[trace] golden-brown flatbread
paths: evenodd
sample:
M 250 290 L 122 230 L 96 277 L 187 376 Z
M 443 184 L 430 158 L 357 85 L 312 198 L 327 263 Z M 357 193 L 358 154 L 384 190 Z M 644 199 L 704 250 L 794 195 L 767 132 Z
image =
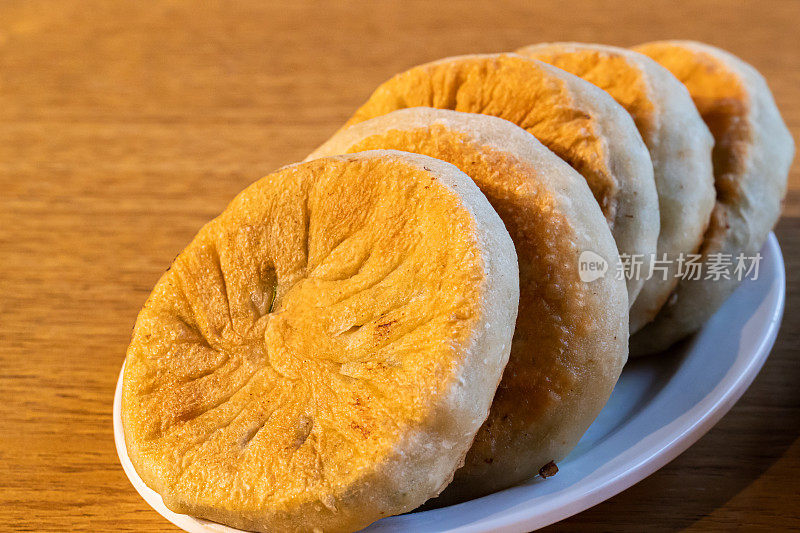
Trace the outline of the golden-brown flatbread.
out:
M 690 95 L 673 75 L 648 57 L 626 49 L 595 44 L 573 43 L 545 43 L 522 48 L 516 52 L 525 56 L 543 61 L 570 72 L 606 91 L 631 114 L 649 151 L 653 166 L 660 212 L 660 228 L 656 259 L 652 274 L 643 266 L 641 277 L 648 278 L 630 311 L 630 329 L 633 334 L 653 320 L 677 284 L 678 259 L 680 255 L 696 252 L 701 244 L 714 202 L 714 194 L 711 155 L 713 139 L 693 104 Z
M 633 49 L 650 57 L 666 68 L 686 86 L 696 106 L 715 138 L 713 154 L 716 200 L 710 224 L 705 234 L 701 251 L 706 272 L 701 273 L 701 279 L 688 278 L 680 281 L 673 295 L 654 321 L 631 340 L 638 354 L 661 351 L 699 328 L 712 315 L 734 290 L 742 276 L 736 270 L 740 253 L 744 260 L 744 268 L 748 269 L 780 215 L 781 203 L 786 191 L 788 172 L 794 155 L 794 142 L 783 121 L 764 78 L 752 67 L 733 55 L 712 46 L 690 41 L 660 41 L 637 46 Z M 731 279 L 705 279 L 710 256 L 731 263 L 727 269 Z
M 354 125 L 337 133 L 309 158 L 374 149 L 394 149 L 412 151 L 452 163 L 471 176 L 503 220 L 515 244 L 519 261 L 520 283 L 519 311 L 509 360 L 488 417 L 452 483 L 436 501 L 437 505 L 461 501 L 499 490 L 535 476 L 546 464 L 563 459 L 578 441 L 608 399 L 627 357 L 627 296 L 624 281 L 614 277 L 619 265 L 615 244 L 598 205 L 581 175 L 522 129 L 497 117 L 428 108 L 411 108 L 392 112 Z M 608 268 L 605 276 L 583 282 L 578 265 L 584 252 L 601 256 Z
M 635 125 L 625 110 L 603 91 L 577 77 L 538 61 L 529 60 L 514 54 L 497 54 L 453 57 L 418 66 L 395 76 L 376 89 L 367 102 L 358 109 L 348 122 L 347 126 L 400 109 L 411 107 L 429 107 L 490 115 L 505 119 L 525 129 L 583 175 L 606 217 L 620 253 L 641 255 L 648 258 L 655 252 L 659 229 L 658 201 L 650 158 Z M 637 277 L 627 280 L 629 301 L 633 302 L 645 281 Z
M 138 318 L 126 359 L 122 397 L 122 418 L 129 457 L 144 482 L 160 494 L 168 508 L 242 529 L 262 531 L 355 531 L 384 516 L 410 511 L 445 488 L 485 419 L 509 353 L 518 300 L 518 272 L 514 246 L 502 222 L 473 182 L 456 167 L 429 157 L 393 151 L 374 151 L 288 166 L 260 180 L 238 195 L 221 215 L 205 226 L 160 279 Z

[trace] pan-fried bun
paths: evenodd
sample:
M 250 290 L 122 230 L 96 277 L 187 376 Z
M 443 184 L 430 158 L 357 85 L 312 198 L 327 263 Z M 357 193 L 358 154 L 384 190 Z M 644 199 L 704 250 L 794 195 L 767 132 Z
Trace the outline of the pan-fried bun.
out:
M 129 457 L 144 482 L 161 495 L 168 508 L 246 530 L 269 531 L 355 531 L 384 516 L 410 511 L 441 491 L 448 484 L 485 419 L 509 354 L 518 301 L 518 272 L 514 246 L 502 222 L 473 182 L 454 166 L 422 155 L 388 151 L 373 151 L 288 166 L 260 180 L 239 194 L 221 215 L 206 225 L 161 278 L 138 318 L 125 363 L 122 398 L 122 418 Z
M 669 70 L 686 86 L 702 116 L 715 138 L 713 156 L 716 196 L 713 214 L 700 251 L 705 262 L 712 255 L 721 258 L 731 256 L 731 279 L 682 279 L 673 296 L 654 321 L 631 340 L 637 353 L 649 353 L 666 349 L 676 341 L 697 330 L 717 309 L 738 285 L 739 274 L 733 275 L 741 253 L 748 269 L 780 214 L 781 203 L 786 191 L 788 171 L 794 154 L 794 143 L 781 117 L 765 80 L 754 68 L 733 55 L 712 46 L 688 41 L 664 41 L 638 45 L 634 50 L 647 55 Z
M 407 150 L 449 161 L 470 175 L 500 215 L 514 241 L 519 260 L 520 304 L 510 358 L 490 412 L 462 466 L 436 504 L 450 503 L 494 492 L 535 476 L 542 467 L 567 455 L 605 404 L 627 358 L 627 299 L 624 281 L 615 277 L 619 264 L 614 242 L 598 205 L 581 176 L 523 129 L 496 117 L 429 108 L 411 108 L 392 112 L 354 125 L 339 132 L 309 157 L 379 148 Z M 607 261 L 606 275 L 588 282 L 581 279 L 578 262 L 584 252 Z

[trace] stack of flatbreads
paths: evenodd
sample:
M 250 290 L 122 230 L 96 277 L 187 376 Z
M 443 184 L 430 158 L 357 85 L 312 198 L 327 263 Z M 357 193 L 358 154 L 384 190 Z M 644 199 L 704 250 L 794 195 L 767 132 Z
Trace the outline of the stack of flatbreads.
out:
M 208 223 L 162 276 L 139 315 L 124 369 L 122 413 L 127 451 L 140 477 L 175 511 L 254 531 L 355 531 L 383 517 L 409 511 L 432 499 L 439 506 L 479 497 L 537 476 L 551 476 L 606 403 L 629 355 L 662 352 L 700 327 L 732 292 L 741 276 L 703 276 L 702 267 L 756 255 L 779 216 L 794 146 L 764 79 L 750 66 L 724 51 L 695 42 L 663 41 L 625 49 L 592 44 L 554 43 L 528 46 L 513 53 L 454 57 L 415 67 L 383 83 L 334 136 L 302 162 L 279 169 L 243 190 L 218 217 Z M 702 275 L 686 276 L 688 264 Z

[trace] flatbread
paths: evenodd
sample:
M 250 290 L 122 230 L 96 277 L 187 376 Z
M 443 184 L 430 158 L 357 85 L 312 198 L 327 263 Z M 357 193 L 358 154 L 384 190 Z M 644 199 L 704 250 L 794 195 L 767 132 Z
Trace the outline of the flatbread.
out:
M 649 151 L 653 166 L 660 212 L 660 233 L 652 277 L 643 270 L 642 277 L 650 276 L 632 306 L 630 330 L 634 333 L 653 320 L 677 284 L 678 259 L 680 255 L 696 252 L 700 246 L 714 203 L 714 193 L 711 154 L 713 139 L 697 111 L 685 87 L 665 69 L 647 57 L 622 48 L 593 44 L 571 43 L 546 43 L 518 49 L 520 54 L 546 62 L 575 74 L 606 91 L 631 114 Z
M 375 90 L 369 99 L 347 122 L 347 126 L 400 109 L 419 106 L 485 114 L 505 119 L 525 129 L 582 174 L 605 214 L 620 253 L 649 256 L 655 252 L 659 228 L 658 203 L 649 155 L 633 122 L 626 112 L 603 91 L 559 69 L 512 54 L 495 54 L 452 57 L 415 67 L 390 79 Z M 629 303 L 633 301 L 644 283 L 642 278 L 628 280 Z
M 222 214 L 205 226 L 160 279 L 138 318 L 126 359 L 122 398 L 122 418 L 129 457 L 145 484 L 160 493 L 168 508 L 242 529 L 262 531 L 354 531 L 384 516 L 410 511 L 445 488 L 485 419 L 509 353 L 518 300 L 518 272 L 514 246 L 502 222 L 473 182 L 454 166 L 425 156 L 389 151 L 375 151 L 288 166 L 260 180 L 238 195 Z
M 713 157 L 716 194 L 716 202 L 701 250 L 705 268 L 701 278 L 681 280 L 673 295 L 654 321 L 631 340 L 638 354 L 664 350 L 678 340 L 699 329 L 734 290 L 742 276 L 734 273 L 741 253 L 748 269 L 780 215 L 781 202 L 786 192 L 788 172 L 794 155 L 794 142 L 781 117 L 765 80 L 754 68 L 733 55 L 712 46 L 690 41 L 663 41 L 644 44 L 633 48 L 658 62 L 685 84 L 699 111 L 715 138 Z M 728 256 L 732 264 L 728 269 L 731 279 L 705 279 L 710 256 L 722 259 Z
M 624 280 L 614 278 L 619 262 L 613 239 L 602 214 L 583 178 L 523 129 L 496 117 L 429 108 L 414 108 L 395 111 L 343 129 L 309 157 L 382 148 L 409 150 L 448 161 L 470 175 L 498 212 L 514 240 L 519 261 L 520 283 L 519 312 L 508 364 L 490 412 L 460 470 L 435 504 L 452 503 L 494 492 L 533 477 L 549 462 L 562 460 L 576 444 L 608 399 L 627 357 L 627 296 Z M 582 252 L 599 254 L 608 266 L 606 275 L 592 281 L 582 281 L 578 268 Z

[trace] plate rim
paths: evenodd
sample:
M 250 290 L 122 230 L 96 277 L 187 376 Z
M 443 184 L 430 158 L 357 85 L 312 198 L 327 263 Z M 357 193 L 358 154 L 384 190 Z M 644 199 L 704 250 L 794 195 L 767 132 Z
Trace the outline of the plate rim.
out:
M 760 337 L 757 345 L 741 370 L 733 375 L 725 375 L 705 397 L 685 413 L 699 412 L 698 416 L 692 417 L 672 430 L 648 449 L 638 454 L 636 464 L 624 463 L 605 475 L 602 481 L 577 498 L 568 491 L 553 496 L 554 503 L 544 512 L 527 507 L 515 510 L 511 510 L 485 521 L 444 530 L 450 532 L 473 533 L 493 531 L 522 533 L 550 525 L 572 516 L 613 497 L 659 470 L 686 450 L 712 428 L 733 406 L 750 386 L 764 364 L 776 340 L 785 307 L 785 265 L 781 248 L 774 233 L 770 232 L 764 245 L 775 258 L 776 301 L 771 305 L 766 330 Z M 121 418 L 121 395 L 124 366 L 124 360 L 116 384 L 113 408 L 114 441 L 119 460 L 127 477 L 140 496 L 157 512 L 173 524 L 191 533 L 204 533 L 211 530 L 228 533 L 241 532 L 239 530 L 211 522 L 199 523 L 197 518 L 173 512 L 164 505 L 160 495 L 145 485 L 134 468 L 127 453 Z

